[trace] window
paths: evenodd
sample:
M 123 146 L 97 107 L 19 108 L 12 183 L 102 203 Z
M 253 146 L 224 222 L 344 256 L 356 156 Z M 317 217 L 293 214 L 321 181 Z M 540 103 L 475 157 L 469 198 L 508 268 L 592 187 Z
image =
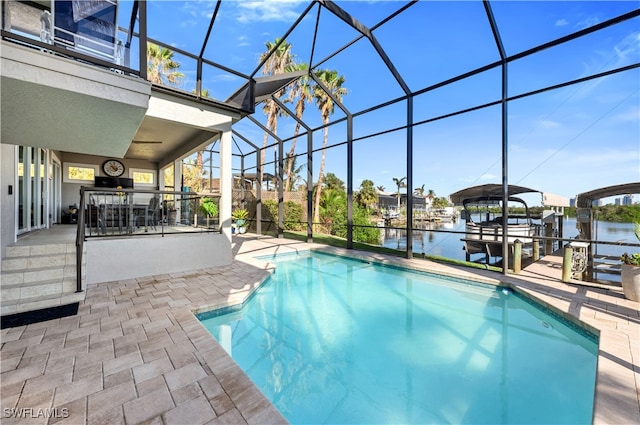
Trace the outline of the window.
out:
M 93 184 L 95 176 L 98 175 L 98 166 L 96 165 L 83 164 L 69 163 L 64 163 L 63 168 L 63 181 L 66 183 L 89 183 L 89 182 Z
M 138 169 L 130 168 L 129 171 L 129 177 L 133 179 L 135 186 L 156 186 L 156 182 L 157 178 L 156 179 L 157 172 L 153 170 Z

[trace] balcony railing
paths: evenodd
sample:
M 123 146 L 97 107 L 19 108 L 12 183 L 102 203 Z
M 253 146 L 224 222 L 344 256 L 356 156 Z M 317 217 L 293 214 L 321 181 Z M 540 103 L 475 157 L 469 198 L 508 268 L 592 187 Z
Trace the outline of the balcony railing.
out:
M 78 224 L 76 242 L 77 276 L 77 292 L 82 292 L 82 259 L 85 241 L 90 239 L 105 238 L 135 238 L 152 236 L 183 235 L 198 233 L 221 233 L 221 224 L 219 212 L 220 194 L 202 194 L 191 192 L 184 192 L 114 188 L 80 187 L 80 203 L 78 209 Z M 214 204 L 206 209 L 204 203 Z
M 52 1 L 50 8 L 35 2 L 1 2 L 2 22 L 2 38 L 27 46 L 107 68 L 130 75 L 136 75 L 146 79 L 146 66 L 131 66 L 131 53 L 134 35 L 138 37 L 139 45 L 132 48 L 139 52 L 138 64 L 146 64 L 146 48 L 139 48 L 146 45 L 146 2 L 133 1 L 129 29 L 118 26 L 119 1 L 115 0 L 104 0 L 97 2 L 62 2 Z M 137 22 L 139 31 L 134 34 L 134 26 Z
M 84 224 L 84 239 L 108 237 L 134 237 L 152 235 L 178 234 L 200 232 L 220 232 L 219 214 L 209 215 L 201 208 L 204 199 L 211 199 L 215 205 L 214 213 L 221 197 L 217 194 L 201 194 L 189 192 L 109 188 L 81 187 L 82 203 L 79 207 L 79 221 L 82 213 Z
M 128 75 L 138 76 L 146 80 L 151 80 L 147 74 L 147 48 L 149 43 L 168 49 L 178 57 L 184 72 L 195 71 L 195 81 L 190 80 L 178 85 L 167 85 L 160 81 L 151 81 L 156 88 L 201 101 L 213 102 L 219 106 L 252 113 L 255 105 L 252 98 L 248 104 L 237 87 L 230 85 L 216 87 L 219 98 L 209 98 L 207 93 L 214 90 L 210 87 L 203 87 L 202 82 L 207 76 L 222 74 L 232 76 L 241 81 L 239 87 L 252 86 L 252 77 L 224 65 L 204 58 L 204 52 L 210 36 L 210 30 L 203 41 L 199 53 L 192 53 L 147 37 L 147 1 L 121 2 L 117 0 L 80 1 L 76 2 L 52 0 L 50 8 L 37 2 L 0 2 L 0 9 L 2 13 L 2 26 L 0 32 L 2 39 L 57 55 L 77 60 Z M 219 1 L 212 17 L 212 25 L 219 6 Z M 118 23 L 126 23 L 125 28 Z

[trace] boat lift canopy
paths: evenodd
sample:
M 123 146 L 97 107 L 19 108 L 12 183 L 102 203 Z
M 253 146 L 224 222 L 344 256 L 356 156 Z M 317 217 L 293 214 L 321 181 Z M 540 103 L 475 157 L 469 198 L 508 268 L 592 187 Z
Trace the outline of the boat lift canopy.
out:
M 475 186 L 460 190 L 450 195 L 450 200 L 456 205 L 463 205 L 463 200 L 471 198 L 479 198 L 484 197 L 497 198 L 502 197 L 503 191 L 502 193 L 503 186 L 500 184 L 486 184 L 484 185 Z M 523 193 L 531 193 L 540 192 L 537 190 L 521 186 L 509 185 L 508 188 L 508 195 L 509 197 Z
M 628 194 L 640 193 L 640 182 L 635 182 L 633 183 L 629 183 L 605 187 L 578 194 L 576 197 L 576 206 L 580 208 L 590 208 L 595 200 L 612 196 Z
M 450 195 L 450 200 L 455 205 L 462 206 L 465 199 L 486 197 L 489 198 L 501 198 L 503 193 L 502 191 L 503 187 L 501 184 L 484 184 L 463 189 Z M 540 193 L 542 198 L 542 206 L 569 207 L 569 200 L 559 195 L 544 192 L 531 188 L 515 185 L 508 185 L 508 197 L 525 193 Z

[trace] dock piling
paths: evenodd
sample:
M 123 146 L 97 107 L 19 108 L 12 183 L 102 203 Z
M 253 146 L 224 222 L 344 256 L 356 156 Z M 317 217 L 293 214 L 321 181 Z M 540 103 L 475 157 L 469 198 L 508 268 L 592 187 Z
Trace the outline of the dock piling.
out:
M 521 271 L 522 248 L 522 243 L 523 242 L 518 239 L 517 238 L 514 242 L 514 248 L 513 269 L 515 274 L 519 274 Z
M 563 252 L 562 275 L 562 282 L 567 283 L 571 281 L 572 275 L 572 267 L 573 247 L 568 243 L 564 248 Z

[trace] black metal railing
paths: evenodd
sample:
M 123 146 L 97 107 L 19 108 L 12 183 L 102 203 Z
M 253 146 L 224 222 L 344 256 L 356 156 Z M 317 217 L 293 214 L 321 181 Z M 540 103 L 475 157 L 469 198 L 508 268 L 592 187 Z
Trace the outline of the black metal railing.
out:
M 80 188 L 80 200 L 78 210 L 78 224 L 76 240 L 77 282 L 77 292 L 82 291 L 82 261 L 85 240 L 103 238 L 135 238 L 152 236 L 183 235 L 198 233 L 221 233 L 221 223 L 219 209 L 220 195 L 216 193 L 203 193 L 114 188 L 84 187 Z

